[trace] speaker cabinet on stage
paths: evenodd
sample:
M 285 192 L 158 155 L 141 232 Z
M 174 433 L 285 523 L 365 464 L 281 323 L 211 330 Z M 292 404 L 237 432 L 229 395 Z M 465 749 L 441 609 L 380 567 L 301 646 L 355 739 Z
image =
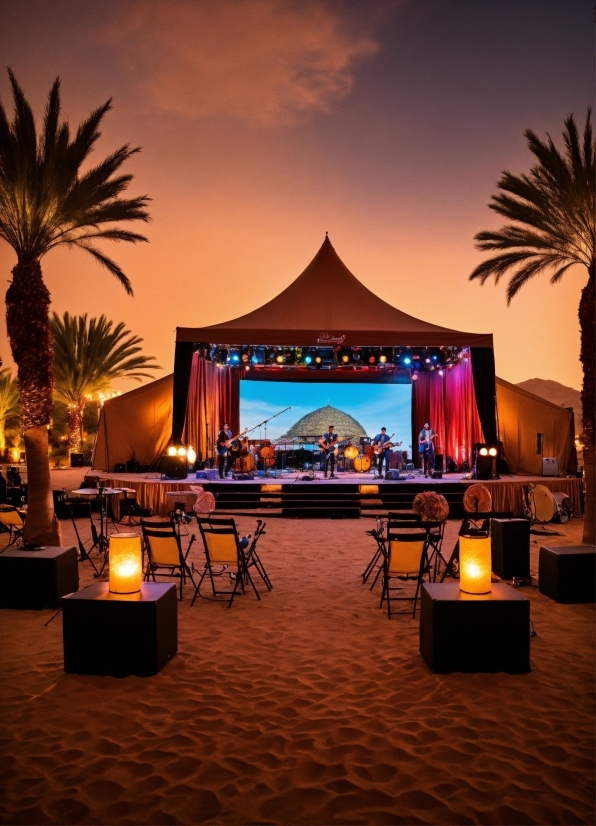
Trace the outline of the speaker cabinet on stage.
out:
M 188 472 L 188 461 L 186 456 L 169 456 L 162 456 L 160 465 L 161 473 L 166 477 L 170 479 L 186 479 Z
M 70 453 L 70 468 L 79 468 L 84 466 L 84 453 Z
M 390 481 L 395 481 L 400 479 L 400 476 L 399 469 L 390 469 L 386 472 L 385 476 L 385 480 Z
M 491 519 L 490 525 L 491 531 L 492 572 L 504 580 L 510 580 L 514 577 L 526 578 L 530 577 L 530 519 Z
M 443 474 L 441 470 L 433 470 L 431 474 L 431 478 L 434 479 L 442 479 Z
M 114 472 L 117 473 L 125 473 L 126 471 L 126 464 L 124 463 L 117 463 L 114 468 Z
M 286 466 L 286 451 L 276 451 L 275 458 L 275 468 L 283 470 Z
M 436 453 L 434 459 L 434 471 L 444 472 L 444 457 L 442 453 Z M 441 478 L 440 476 L 436 478 Z
M 557 457 L 551 458 L 542 457 L 542 477 L 557 477 L 559 474 L 559 461 Z

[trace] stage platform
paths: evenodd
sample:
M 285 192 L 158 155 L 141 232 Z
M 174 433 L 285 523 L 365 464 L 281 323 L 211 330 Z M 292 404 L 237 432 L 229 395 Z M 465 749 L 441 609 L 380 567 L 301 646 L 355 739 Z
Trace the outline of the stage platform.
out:
M 411 509 L 414 496 L 421 491 L 435 491 L 446 497 L 450 509 L 449 518 L 460 518 L 463 514 L 463 498 L 466 488 L 478 481 L 490 490 L 492 497 L 492 510 L 496 512 L 511 512 L 515 517 L 522 514 L 523 485 L 541 484 L 553 492 L 562 492 L 573 502 L 573 516 L 581 516 L 581 480 L 574 477 L 505 476 L 497 480 L 475 480 L 460 474 L 443 474 L 442 479 L 431 479 L 417 473 L 404 475 L 397 480 L 382 480 L 369 473 L 339 473 L 336 479 L 325 479 L 322 472 L 317 472 L 313 479 L 303 479 L 307 475 L 286 470 L 264 477 L 207 481 L 190 475 L 184 480 L 165 480 L 158 473 L 136 474 L 121 474 L 90 471 L 87 478 L 96 477 L 109 487 L 135 489 L 140 506 L 151 508 L 155 514 L 165 516 L 172 505 L 166 496 L 169 491 L 188 490 L 190 485 L 200 485 L 215 495 L 217 513 L 222 515 L 240 513 L 257 516 L 297 518 L 351 518 L 383 516 L 390 511 Z

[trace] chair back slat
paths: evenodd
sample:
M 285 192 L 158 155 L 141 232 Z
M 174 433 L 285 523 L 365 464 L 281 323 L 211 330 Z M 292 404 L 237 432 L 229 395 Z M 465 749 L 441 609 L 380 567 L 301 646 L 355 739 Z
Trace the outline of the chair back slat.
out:
M 202 534 L 206 550 L 211 564 L 222 565 L 236 565 L 238 562 L 238 549 L 236 533 L 228 530 L 202 530 Z
M 172 531 L 159 530 L 155 531 L 144 530 L 144 534 L 146 539 L 151 564 L 167 566 L 180 566 L 182 563 L 180 547 L 176 533 Z
M 388 572 L 391 575 L 419 574 L 421 563 L 426 541 L 426 534 L 421 533 L 400 534 L 389 535 Z

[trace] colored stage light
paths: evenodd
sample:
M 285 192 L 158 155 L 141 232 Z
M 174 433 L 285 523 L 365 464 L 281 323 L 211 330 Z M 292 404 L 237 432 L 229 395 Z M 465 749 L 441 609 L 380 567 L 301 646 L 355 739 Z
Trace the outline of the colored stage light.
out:
M 406 365 L 410 365 L 411 363 L 411 358 L 407 356 L 406 355 L 403 359 L 403 363 Z
M 418 379 L 418 375 L 417 373 L 413 373 L 411 377 L 412 382 L 413 381 L 417 381 Z
M 173 456 L 177 455 L 177 449 L 175 446 L 171 445 L 167 450 L 167 455 L 169 456 Z
M 229 362 L 232 364 L 239 364 L 241 359 L 241 358 L 240 354 L 238 350 L 235 349 L 230 351 Z
M 431 359 L 427 357 L 425 360 L 426 365 L 431 363 Z
M 484 456 L 490 455 L 489 454 L 489 452 L 487 448 L 485 447 L 483 447 L 479 449 L 479 455 Z
M 187 452 L 185 447 L 184 446 L 180 446 L 177 451 L 177 455 L 182 457 L 186 456 Z
M 312 363 L 312 356 L 309 354 L 308 354 L 304 357 L 304 361 L 307 365 Z
M 496 457 L 498 452 L 496 448 L 495 447 L 491 447 L 488 451 L 488 455 L 489 455 L 492 457 Z
M 276 361 L 278 364 L 282 364 L 286 362 L 286 357 L 284 353 L 278 353 L 276 357 Z
M 322 359 L 321 355 L 317 355 L 315 358 L 315 363 L 318 364 L 322 364 Z
M 379 358 L 379 363 L 385 364 L 386 362 L 387 364 L 387 357 L 385 354 L 381 354 Z

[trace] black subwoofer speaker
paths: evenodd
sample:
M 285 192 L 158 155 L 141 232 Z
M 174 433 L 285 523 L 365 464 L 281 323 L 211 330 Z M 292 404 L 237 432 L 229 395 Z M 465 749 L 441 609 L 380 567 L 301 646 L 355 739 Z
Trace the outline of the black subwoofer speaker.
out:
M 186 479 L 188 472 L 188 461 L 186 456 L 162 456 L 160 468 L 163 475 L 170 479 Z
M 444 468 L 444 457 L 442 453 L 436 453 L 434 459 L 434 470 L 436 471 L 443 472 Z
M 70 453 L 70 467 L 73 468 L 84 467 L 84 453 Z

